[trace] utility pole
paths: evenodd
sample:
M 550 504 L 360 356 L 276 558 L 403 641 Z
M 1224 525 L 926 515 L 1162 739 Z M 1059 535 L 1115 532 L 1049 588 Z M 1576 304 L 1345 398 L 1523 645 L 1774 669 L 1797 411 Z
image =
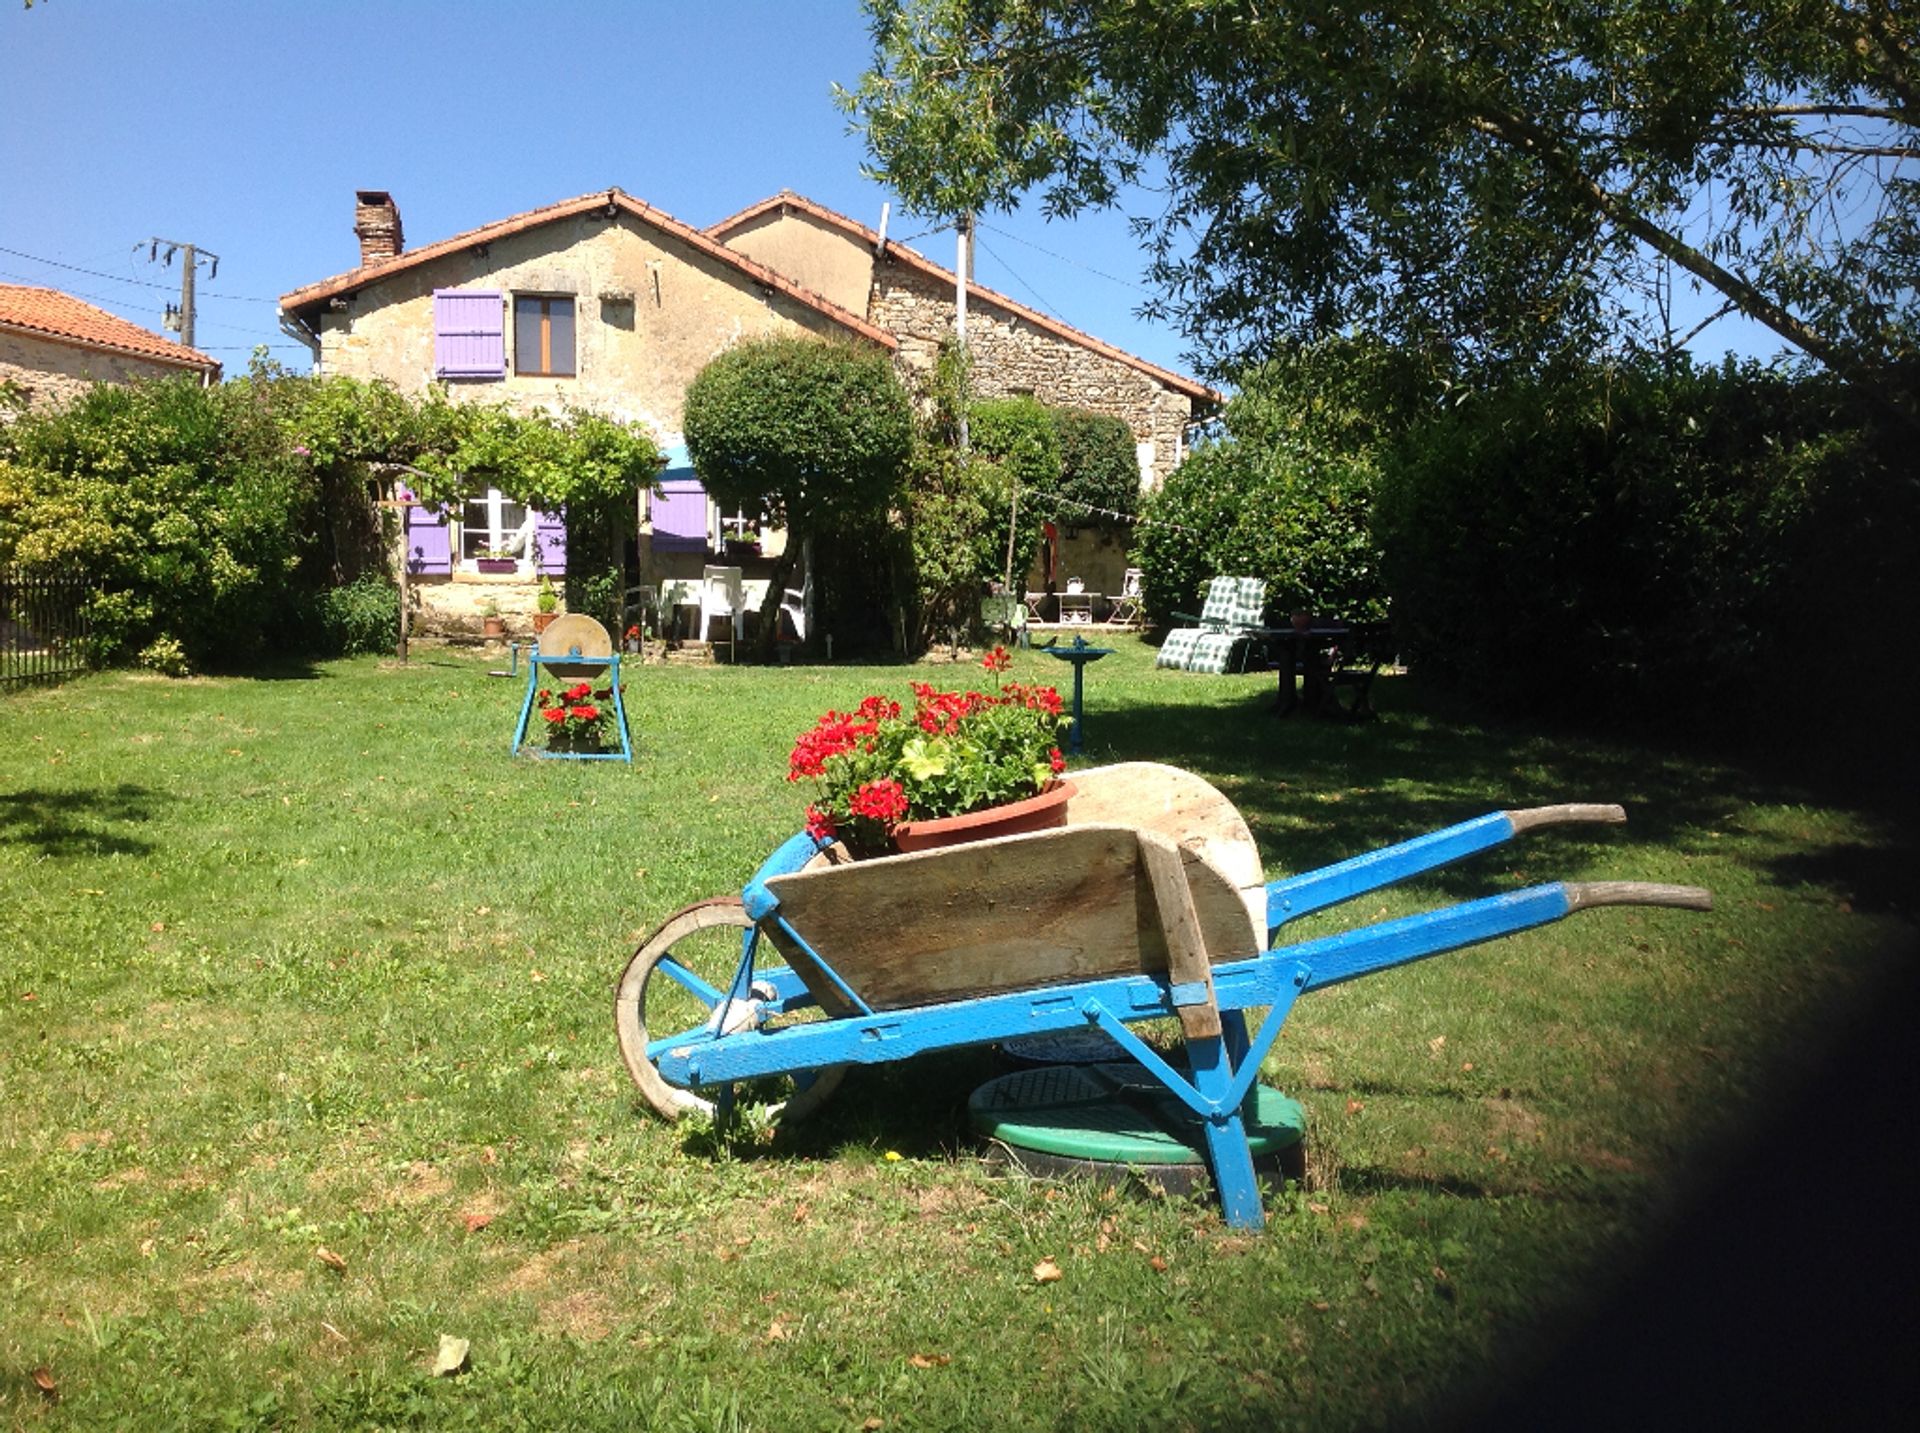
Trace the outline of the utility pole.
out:
M 967 294 L 972 265 L 971 251 L 973 214 L 970 209 L 960 215 L 957 226 L 956 301 L 955 337 L 961 360 L 965 363 L 967 346 Z M 968 415 L 966 410 L 967 394 L 962 392 L 958 420 L 958 446 L 962 453 L 968 452 L 970 447 Z
M 216 277 L 219 257 L 199 248 L 195 244 L 155 237 L 149 240 L 149 262 L 161 261 L 170 266 L 177 252 L 183 257 L 181 302 L 177 311 L 170 307 L 165 327 L 179 331 L 183 347 L 193 347 L 195 342 L 195 286 L 197 265 L 201 262 L 209 262 L 209 277 Z M 164 257 L 160 252 L 164 245 Z

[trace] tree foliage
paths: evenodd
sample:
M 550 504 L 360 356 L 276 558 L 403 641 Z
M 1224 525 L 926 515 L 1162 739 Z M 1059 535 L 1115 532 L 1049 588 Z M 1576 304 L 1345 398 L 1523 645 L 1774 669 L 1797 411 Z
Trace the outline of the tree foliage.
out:
M 1115 203 L 1127 183 L 1151 177 L 1166 203 L 1139 221 L 1160 295 L 1149 311 L 1171 314 L 1228 369 L 1268 355 L 1280 340 L 1366 329 L 1452 362 L 1526 360 L 1579 349 L 1605 330 L 1664 347 L 1672 335 L 1634 330 L 1662 262 L 1845 376 L 1897 394 L 1894 370 L 1914 357 L 1920 220 L 1913 18 L 1897 0 L 1709 0 L 1676 6 L 1663 0 L 1377 0 L 1357 6 L 1328 0 L 871 0 L 874 66 L 842 100 L 866 134 L 875 173 L 923 215 L 1011 204 L 1035 186 L 1055 216 Z
M 422 499 L 441 506 L 490 485 L 547 510 L 565 509 L 570 534 L 569 597 L 576 610 L 617 611 L 621 535 L 635 488 L 655 481 L 659 451 L 647 433 L 586 412 L 517 414 L 484 404 L 455 403 L 439 388 L 415 399 L 384 383 L 298 377 L 262 361 L 239 380 L 207 389 L 188 379 L 123 387 L 99 384 L 62 411 L 21 416 L 0 428 L 0 558 L 38 567 L 77 564 L 97 579 L 93 630 L 106 661 L 155 652 L 166 669 L 241 663 L 272 646 L 331 646 L 340 628 L 321 592 L 386 567 L 387 547 L 369 497 L 370 476 L 400 474 Z
M 689 451 L 704 486 L 723 507 L 745 509 L 802 534 L 820 532 L 839 519 L 862 520 L 884 512 L 894 499 L 913 436 L 912 404 L 884 352 L 810 338 L 778 336 L 744 342 L 711 361 L 688 387 L 683 426 Z
M 1908 748 L 1916 682 L 1907 663 L 1886 661 L 1920 620 L 1920 588 L 1907 577 L 1920 497 L 1898 442 L 1864 422 L 1858 395 L 1825 376 L 1796 378 L 1735 365 L 1706 369 L 1593 365 L 1523 383 L 1436 415 L 1396 445 L 1378 489 L 1375 522 L 1403 649 L 1423 675 L 1450 682 L 1501 711 L 1712 724 L 1717 731 L 1824 730 L 1842 712 L 1857 738 L 1877 724 Z M 1847 694 L 1863 680 L 1874 696 L 1857 702 Z
M 1140 493 L 1139 462 L 1132 433 L 1122 419 L 1078 409 L 1056 409 L 1052 411 L 1061 464 L 1059 515 L 1067 521 L 1095 527 L 1115 527 L 1128 521 L 1137 513 Z
M 762 654 L 771 647 L 781 595 L 803 541 L 829 532 L 862 538 L 834 553 L 815 546 L 815 596 L 856 591 L 854 574 L 832 572 L 835 557 L 851 557 L 856 546 L 869 553 L 878 539 L 874 531 L 901 499 L 903 470 L 912 449 L 914 426 L 912 403 L 885 352 L 811 338 L 778 336 L 744 342 L 711 361 L 689 385 L 682 423 L 690 456 L 705 488 L 723 506 L 757 514 L 788 529 L 791 538 L 772 575 L 760 625 Z
M 247 661 L 264 651 L 269 634 L 301 630 L 304 593 L 325 577 L 320 540 L 321 489 L 309 467 L 281 439 L 267 395 L 244 382 L 210 389 L 184 378 L 129 387 L 97 385 L 61 412 L 23 416 L 0 430 L 0 559 L 36 569 L 79 568 L 100 584 L 91 608 L 97 655 L 108 661 L 142 656 L 164 670 Z
M 1278 416 L 1309 407 L 1296 367 L 1258 370 L 1225 410 L 1223 436 L 1199 446 L 1144 503 L 1132 557 L 1143 573 L 1143 595 L 1150 618 L 1167 624 L 1179 613 L 1198 614 L 1202 585 L 1216 575 L 1250 575 L 1265 578 L 1271 615 L 1302 608 L 1345 620 L 1371 620 L 1384 615 L 1386 596 L 1369 524 L 1377 466 L 1371 444 L 1331 438 L 1327 430 L 1280 421 Z M 1313 366 L 1324 371 L 1339 368 L 1338 360 L 1322 357 Z

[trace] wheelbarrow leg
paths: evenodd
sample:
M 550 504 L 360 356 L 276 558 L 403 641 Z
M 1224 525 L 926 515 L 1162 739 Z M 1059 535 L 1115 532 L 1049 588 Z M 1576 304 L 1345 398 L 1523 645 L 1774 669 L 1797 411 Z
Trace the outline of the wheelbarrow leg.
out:
M 1188 1039 L 1187 1043 L 1193 1086 L 1215 1111 L 1203 1123 L 1210 1164 L 1226 1221 L 1231 1227 L 1257 1230 L 1264 1226 L 1264 1211 L 1239 1101 L 1232 1100 L 1234 1080 L 1223 1038 Z

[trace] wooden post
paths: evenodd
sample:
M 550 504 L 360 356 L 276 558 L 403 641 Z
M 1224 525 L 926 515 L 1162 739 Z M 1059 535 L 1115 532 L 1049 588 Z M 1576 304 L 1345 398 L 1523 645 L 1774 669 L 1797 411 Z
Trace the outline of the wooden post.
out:
M 378 502 L 381 508 L 397 512 L 399 517 L 398 559 L 397 566 L 399 607 L 397 625 L 396 656 L 402 665 L 408 664 L 409 656 L 409 582 L 407 545 L 408 527 L 408 510 L 422 505 L 415 499 L 409 498 L 384 497 Z M 383 480 L 391 485 L 395 481 L 390 478 Z

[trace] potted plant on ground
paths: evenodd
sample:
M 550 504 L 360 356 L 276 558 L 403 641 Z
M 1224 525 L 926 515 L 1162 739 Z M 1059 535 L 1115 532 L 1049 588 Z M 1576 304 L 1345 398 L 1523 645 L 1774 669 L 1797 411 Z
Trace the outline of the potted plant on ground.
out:
M 543 575 L 536 599 L 536 611 L 533 617 L 533 628 L 536 635 L 542 634 L 558 615 L 559 596 L 548 578 Z
M 869 695 L 850 713 L 828 712 L 798 740 L 790 756 L 789 780 L 814 779 L 819 785 L 819 798 L 807 808 L 806 829 L 818 838 L 837 838 L 855 857 L 881 855 L 1064 825 L 1072 786 L 1059 777 L 1065 765 L 1057 743 L 1065 721 L 1060 696 L 1052 687 L 1008 681 L 996 693 L 936 691 L 930 684 L 913 683 L 915 705 L 910 713 L 885 696 Z M 1011 660 L 1005 648 L 995 648 L 981 664 L 994 675 L 1005 671 Z
M 489 597 L 480 608 L 484 636 L 490 640 L 499 639 L 505 637 L 505 624 L 497 602 Z
M 597 753 L 618 745 L 619 734 L 615 729 L 616 713 L 612 704 L 614 692 L 611 686 L 595 689 L 591 683 L 583 681 L 563 689 L 540 689 L 536 694 L 548 751 Z

